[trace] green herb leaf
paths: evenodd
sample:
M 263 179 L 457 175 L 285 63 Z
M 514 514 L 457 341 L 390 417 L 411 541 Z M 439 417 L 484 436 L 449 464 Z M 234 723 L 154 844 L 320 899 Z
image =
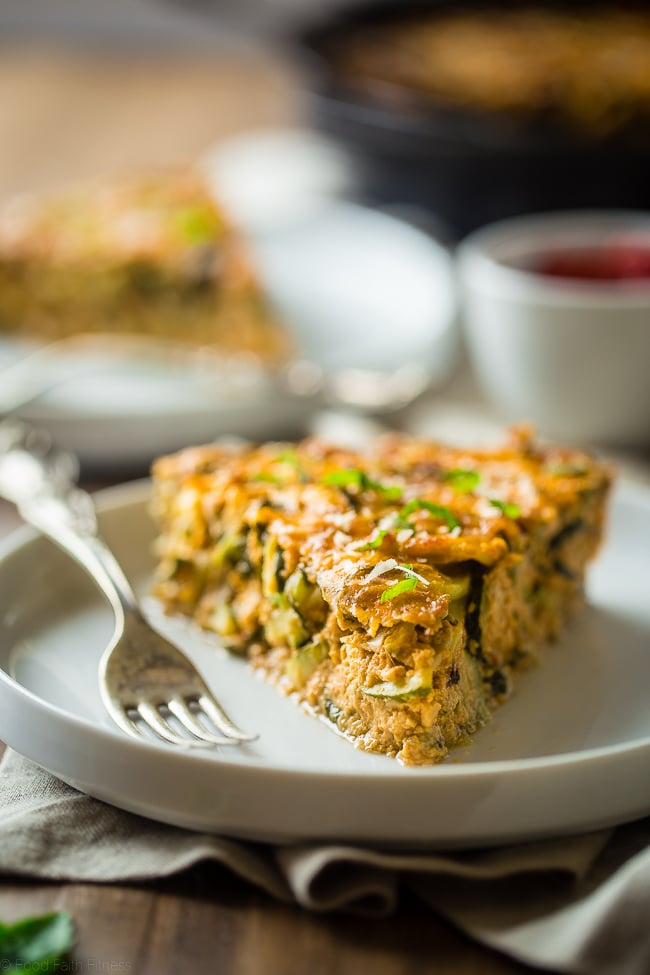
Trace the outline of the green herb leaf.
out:
M 509 502 L 505 502 L 498 499 L 489 499 L 489 503 L 494 507 L 501 511 L 506 517 L 513 519 L 520 517 L 521 513 L 521 509 L 517 504 Z
M 400 594 L 414 590 L 419 582 L 416 577 L 407 577 L 384 591 L 381 596 L 380 602 L 383 603 L 394 598 Z
M 387 533 L 387 529 L 380 529 L 374 539 L 357 547 L 359 551 L 362 551 L 372 549 L 376 549 L 380 547 Z
M 481 477 L 478 471 L 467 469 L 459 469 L 447 470 L 443 475 L 443 480 L 450 484 L 458 493 L 471 493 L 480 483 Z
M 27 918 L 10 925 L 0 924 L 0 970 L 7 975 L 33 975 L 54 972 L 60 967 L 57 963 L 68 955 L 74 944 L 74 927 L 72 919 L 68 913 L 62 912 Z
M 398 486 L 386 486 L 368 477 L 365 472 L 359 469 L 339 469 L 330 472 L 322 478 L 322 483 L 329 486 L 344 487 L 355 487 L 359 490 L 374 490 L 382 494 L 386 500 L 396 500 L 400 498 L 403 490 Z
M 426 510 L 435 517 L 444 521 L 450 530 L 460 527 L 460 523 L 448 507 L 423 500 L 417 499 L 413 499 L 401 508 L 396 517 L 395 522 L 395 526 L 401 528 L 408 528 L 414 531 L 415 525 L 408 520 L 408 516 L 419 510 Z

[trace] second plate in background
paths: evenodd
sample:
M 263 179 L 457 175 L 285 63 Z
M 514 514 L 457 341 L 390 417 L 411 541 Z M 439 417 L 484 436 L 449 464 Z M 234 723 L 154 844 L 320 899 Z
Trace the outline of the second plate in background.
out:
M 369 409 L 376 407 L 363 384 L 386 390 L 395 376 L 398 399 L 447 379 L 457 359 L 456 298 L 452 262 L 444 248 L 422 232 L 395 218 L 350 203 L 330 203 L 291 223 L 250 240 L 267 292 L 295 337 L 297 359 L 315 362 L 329 396 L 358 391 Z M 323 383 L 315 383 L 313 392 L 297 395 L 285 384 L 259 372 L 238 377 L 201 368 L 137 359 L 90 368 L 88 375 L 65 380 L 66 364 L 61 363 L 63 381 L 58 382 L 54 365 L 49 389 L 20 412 L 31 423 L 48 429 L 60 447 L 72 450 L 92 470 L 142 468 L 156 455 L 190 444 L 231 435 L 263 440 L 305 433 L 311 416 L 323 404 Z M 6 365 L 24 352 L 7 339 L 0 346 L 0 362 Z

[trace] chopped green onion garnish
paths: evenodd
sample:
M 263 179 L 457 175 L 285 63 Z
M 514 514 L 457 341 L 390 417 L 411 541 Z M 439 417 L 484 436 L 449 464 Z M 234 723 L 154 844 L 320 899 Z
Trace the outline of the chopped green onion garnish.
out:
M 408 516 L 419 510 L 426 510 L 435 517 L 444 521 L 450 531 L 460 526 L 460 522 L 451 511 L 448 507 L 423 500 L 417 499 L 413 499 L 401 508 L 397 514 L 395 520 L 395 527 L 414 530 L 414 524 L 408 520 Z
M 387 529 L 380 529 L 374 539 L 362 545 L 358 546 L 358 550 L 362 551 L 370 549 L 375 549 L 380 547 L 387 533 Z
M 469 469 L 454 469 L 446 471 L 443 475 L 443 480 L 447 482 L 459 493 L 470 493 L 479 485 L 481 478 L 479 472 Z
M 359 490 L 374 490 L 380 492 L 388 500 L 397 500 L 402 495 L 402 489 L 397 486 L 386 486 L 368 477 L 365 472 L 359 469 L 341 469 L 332 471 L 322 478 L 322 483 L 329 486 L 344 487 L 355 487 Z
M 521 509 L 517 504 L 509 502 L 505 502 L 498 499 L 489 499 L 489 503 L 494 507 L 501 511 L 506 517 L 513 519 L 520 517 L 521 513 Z
M 418 579 L 414 577 L 407 577 L 384 591 L 380 598 L 380 602 L 383 603 L 394 598 L 400 594 L 414 590 L 418 583 Z

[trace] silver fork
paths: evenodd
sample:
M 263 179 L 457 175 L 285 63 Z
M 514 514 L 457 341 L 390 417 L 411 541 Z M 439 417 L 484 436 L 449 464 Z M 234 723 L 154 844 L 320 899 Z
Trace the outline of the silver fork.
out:
M 145 726 L 159 738 L 184 748 L 236 745 L 254 740 L 257 736 L 245 733 L 232 722 L 216 699 L 195 667 L 185 655 L 147 622 L 127 578 L 113 554 L 98 534 L 94 505 L 90 496 L 76 485 L 78 466 L 72 455 L 54 448 L 48 435 L 21 422 L 6 420 L 0 424 L 0 495 L 14 503 L 25 521 L 38 529 L 78 562 L 89 574 L 111 604 L 115 617 L 114 634 L 101 659 L 99 671 L 99 684 L 102 700 L 110 716 L 125 733 L 138 737 L 146 737 L 141 726 Z M 169 715 L 174 716 L 186 734 L 180 733 L 170 724 Z

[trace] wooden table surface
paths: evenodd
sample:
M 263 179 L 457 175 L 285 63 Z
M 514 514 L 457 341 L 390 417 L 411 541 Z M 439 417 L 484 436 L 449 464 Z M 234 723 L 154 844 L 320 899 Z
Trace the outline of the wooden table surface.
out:
M 369 969 L 377 975 L 510 975 L 532 971 L 473 943 L 410 897 L 393 917 L 378 921 L 335 915 L 318 916 L 278 903 L 217 867 L 198 867 L 177 878 L 149 884 L 105 885 L 41 883 L 7 878 L 0 880 L 0 919 L 6 921 L 50 910 L 68 909 L 75 918 L 79 939 L 69 972 L 131 972 L 141 975 L 212 972 L 245 975 L 358 974 Z M 192 157 L 219 138 L 245 127 L 288 123 L 300 112 L 300 99 L 290 72 L 267 57 L 148 55 L 115 56 L 0 48 L 0 194 L 37 189 L 135 164 L 179 162 Z M 12 509 L 0 503 L 0 538 L 19 523 Z

